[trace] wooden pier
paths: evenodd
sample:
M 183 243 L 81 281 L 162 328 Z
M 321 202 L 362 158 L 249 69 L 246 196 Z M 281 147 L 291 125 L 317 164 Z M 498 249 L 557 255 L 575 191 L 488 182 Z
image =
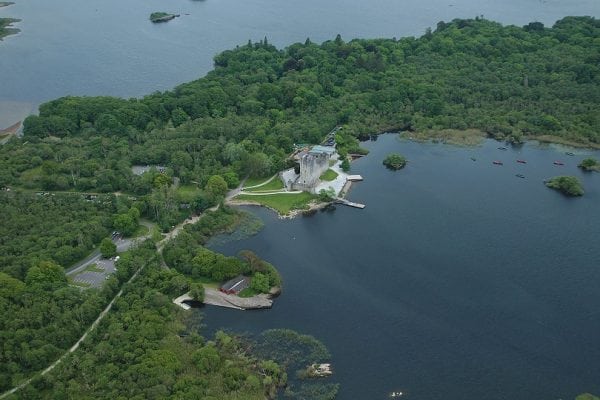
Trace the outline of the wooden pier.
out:
M 363 209 L 367 206 L 366 205 L 358 203 L 352 202 L 348 200 L 341 198 L 337 198 L 335 202 L 335 203 L 340 204 L 346 205 L 347 206 L 356 208 Z

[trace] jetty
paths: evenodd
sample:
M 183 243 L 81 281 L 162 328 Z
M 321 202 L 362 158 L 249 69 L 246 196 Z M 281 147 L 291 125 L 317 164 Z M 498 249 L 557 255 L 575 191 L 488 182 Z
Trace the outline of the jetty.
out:
M 173 303 L 179 306 L 185 310 L 187 310 L 191 309 L 191 307 L 187 302 L 193 300 L 189 293 L 186 293 L 182 295 L 173 300 Z
M 348 175 L 347 178 L 348 181 L 354 182 L 359 181 L 363 181 L 363 177 L 360 175 Z
M 334 202 L 337 204 L 342 204 L 347 206 L 356 208 L 363 209 L 367 206 L 366 205 L 359 203 L 352 202 L 348 200 L 341 198 L 336 198 L 336 199 Z
M 216 289 L 205 287 L 204 304 L 240 310 L 272 308 L 273 301 L 270 294 L 261 294 L 247 298 L 237 297 L 239 296 L 224 293 Z M 188 310 L 192 307 L 187 303 L 193 301 L 192 297 L 187 293 L 173 300 L 173 303 L 181 307 L 185 310 Z

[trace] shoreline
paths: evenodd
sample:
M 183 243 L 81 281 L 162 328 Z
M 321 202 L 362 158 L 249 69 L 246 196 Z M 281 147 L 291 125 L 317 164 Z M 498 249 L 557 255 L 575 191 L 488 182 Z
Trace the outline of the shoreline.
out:
M 12 24 L 17 23 L 23 21 L 20 19 L 7 17 L 5 18 L 1 17 L 0 20 L 0 28 L 4 31 L 0 33 L 0 41 L 9 36 L 19 34 L 21 30 L 12 26 Z
M 204 299 L 201 303 L 205 305 L 210 305 L 234 309 L 243 311 L 248 310 L 253 310 L 268 309 L 272 308 L 274 295 L 268 294 L 260 294 L 250 297 L 245 298 L 234 295 L 225 294 L 216 289 L 204 286 L 205 294 Z M 193 307 L 188 304 L 190 302 L 195 302 L 188 292 L 172 300 L 172 302 L 187 311 Z
M 4 129 L 0 129 L 0 145 L 2 145 L 6 143 L 13 137 L 18 135 L 18 134 L 21 130 L 22 126 L 22 122 L 18 120 L 18 122 Z
M 521 143 L 513 143 L 506 140 L 496 138 L 482 131 L 480 135 L 471 135 L 470 138 L 475 139 L 479 139 L 477 143 L 470 143 L 467 141 L 456 140 L 456 137 L 446 136 L 442 133 L 449 130 L 433 131 L 425 131 L 417 132 L 402 130 L 396 132 L 390 131 L 380 132 L 372 135 L 377 136 L 389 133 L 398 134 L 400 138 L 422 143 L 427 142 L 463 147 L 477 147 L 484 139 L 491 139 L 501 143 L 513 145 L 522 145 L 531 142 L 536 142 L 539 144 L 550 144 L 559 145 L 575 149 L 600 150 L 600 144 L 585 142 L 579 142 L 553 135 L 525 136 Z M 460 131 L 458 129 L 457 132 L 461 132 L 476 131 L 473 129 L 468 129 Z
M 253 206 L 262 207 L 270 210 L 276 214 L 279 219 L 292 219 L 307 212 L 317 211 L 324 208 L 333 203 L 334 202 L 314 202 L 310 203 L 308 209 L 298 209 L 292 210 L 287 214 L 282 214 L 277 210 L 269 206 L 256 202 L 248 200 L 238 200 L 232 199 L 227 202 L 227 205 L 234 206 Z

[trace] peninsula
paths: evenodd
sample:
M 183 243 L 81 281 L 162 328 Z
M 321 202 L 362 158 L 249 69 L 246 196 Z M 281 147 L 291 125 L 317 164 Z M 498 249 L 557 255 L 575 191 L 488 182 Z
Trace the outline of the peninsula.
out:
M 11 27 L 11 24 L 22 21 L 20 19 L 10 18 L 0 18 L 0 41 L 5 37 L 20 32 L 20 30 L 16 28 Z
M 186 292 L 196 301 L 205 299 L 207 287 L 224 292 L 240 290 L 237 297 L 268 295 L 282 280 L 273 266 L 247 250 L 230 257 L 206 248 L 207 240 L 214 234 L 227 231 L 245 217 L 225 204 L 234 190 L 242 200 L 256 199 L 300 210 L 313 201 L 335 197 L 345 190 L 350 159 L 366 154 L 358 142 L 382 131 L 479 131 L 494 138 L 518 142 L 532 137 L 574 141 L 584 146 L 600 146 L 600 121 L 591 110 L 597 109 L 600 82 L 594 52 L 600 26 L 593 17 L 566 17 L 549 28 L 535 22 L 522 27 L 506 26 L 479 18 L 442 22 L 419 38 L 344 41 L 340 35 L 319 45 L 308 40 L 279 50 L 265 39 L 217 54 L 214 70 L 204 77 L 163 93 L 157 92 L 141 98 L 65 97 L 40 105 L 38 114 L 24 120 L 24 137 L 11 137 L 0 149 L 0 202 L 4 222 L 0 226 L 0 283 L 3 308 L 3 362 L 0 366 L 0 391 L 27 390 L 28 397 L 112 398 L 125 395 L 132 398 L 191 397 L 238 398 L 263 399 L 286 382 L 281 365 L 252 357 L 236 338 L 221 332 L 212 340 L 199 337 L 197 320 L 186 318 L 171 301 Z M 120 242 L 119 233 L 136 235 L 142 218 L 152 221 L 148 240 L 114 260 L 114 269 L 96 290 L 83 290 L 64 272 L 84 259 L 102 243 Z M 142 173 L 133 173 L 133 165 L 148 166 Z M 89 265 L 90 274 L 102 267 Z
M 20 19 L 8 18 L 0 18 L 0 41 L 5 37 L 9 35 L 18 33 L 20 30 L 16 28 L 12 28 L 11 25 L 13 23 L 22 21 Z M 0 1 L 0 8 L 9 6 L 15 4 L 14 2 Z

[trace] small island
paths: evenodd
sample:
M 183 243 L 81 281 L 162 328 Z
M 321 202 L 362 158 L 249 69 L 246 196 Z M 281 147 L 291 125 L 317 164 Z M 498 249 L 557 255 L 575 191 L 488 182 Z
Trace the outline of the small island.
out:
M 595 171 L 600 172 L 600 162 L 594 158 L 585 158 L 578 166 L 578 167 L 586 171 Z
M 560 191 L 566 195 L 571 196 L 581 196 L 584 194 L 584 190 L 580 182 L 576 177 L 570 176 L 557 176 L 545 182 L 546 186 L 550 188 L 555 189 Z
M 154 12 L 150 15 L 149 19 L 154 23 L 166 22 L 171 20 L 179 16 L 180 15 L 165 13 L 167 12 Z
M 388 168 L 392 170 L 398 170 L 404 168 L 407 162 L 407 160 L 403 156 L 394 153 L 389 155 L 384 159 L 383 164 Z

